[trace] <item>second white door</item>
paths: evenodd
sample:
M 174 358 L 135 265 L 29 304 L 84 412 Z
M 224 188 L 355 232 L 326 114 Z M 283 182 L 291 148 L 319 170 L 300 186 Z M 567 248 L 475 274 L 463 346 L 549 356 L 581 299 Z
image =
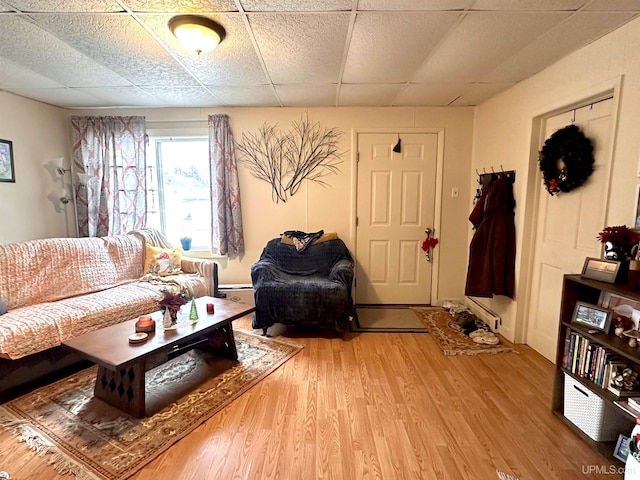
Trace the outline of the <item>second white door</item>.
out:
M 586 257 L 598 257 L 602 249 L 596 237 L 604 226 L 606 213 L 606 200 L 609 194 L 610 147 L 612 127 L 612 99 L 555 116 L 546 120 L 544 135 L 546 139 L 558 129 L 572 123 L 580 127 L 583 132 L 594 143 L 594 172 L 582 186 L 570 192 L 551 196 L 545 191 L 541 181 L 539 188 L 543 189 L 539 199 L 535 252 L 533 263 L 530 302 L 527 332 L 527 344 L 550 360 L 555 361 L 558 330 L 558 325 L 564 274 L 580 272 Z

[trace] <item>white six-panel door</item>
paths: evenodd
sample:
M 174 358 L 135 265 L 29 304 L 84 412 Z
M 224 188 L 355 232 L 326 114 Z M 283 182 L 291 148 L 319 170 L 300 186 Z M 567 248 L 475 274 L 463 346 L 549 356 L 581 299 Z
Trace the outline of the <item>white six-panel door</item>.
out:
M 560 307 L 564 274 L 581 272 L 586 257 L 600 257 L 601 246 L 596 237 L 604 226 L 606 214 L 606 200 L 608 196 L 612 111 L 613 100 L 609 99 L 595 104 L 555 116 L 546 120 L 544 135 L 545 140 L 555 131 L 569 124 L 573 121 L 594 144 L 595 170 L 584 185 L 570 192 L 552 196 L 547 193 L 541 181 L 539 188 L 543 189 L 539 198 L 538 213 L 527 328 L 527 344 L 550 360 L 555 362 Z
M 434 133 L 406 134 L 399 135 L 402 141 L 400 154 L 392 151 L 398 139 L 398 134 L 363 134 L 358 134 L 357 199 L 357 220 L 356 237 L 357 259 L 355 301 L 359 304 L 429 304 L 431 288 L 431 264 L 427 261 L 421 248 L 426 228 L 434 228 L 436 171 L 438 150 L 438 135 Z

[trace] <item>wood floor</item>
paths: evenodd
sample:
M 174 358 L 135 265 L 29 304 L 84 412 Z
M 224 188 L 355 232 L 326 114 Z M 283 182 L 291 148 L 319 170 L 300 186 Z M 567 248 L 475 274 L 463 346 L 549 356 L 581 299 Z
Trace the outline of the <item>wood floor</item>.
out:
M 445 357 L 428 334 L 350 333 L 342 339 L 288 330 L 283 335 L 295 338 L 305 346 L 303 350 L 264 380 L 133 476 L 133 480 L 276 479 L 308 480 L 321 479 L 516 479 L 524 480 L 617 479 L 621 475 L 596 474 L 596 465 L 603 472 L 610 467 L 550 412 L 553 365 L 526 346 L 515 346 L 519 353 Z M 60 475 L 6 432 L 0 432 L 0 470 L 7 470 L 13 480 L 70 479 Z M 234 322 L 234 326 L 251 330 L 249 317 Z

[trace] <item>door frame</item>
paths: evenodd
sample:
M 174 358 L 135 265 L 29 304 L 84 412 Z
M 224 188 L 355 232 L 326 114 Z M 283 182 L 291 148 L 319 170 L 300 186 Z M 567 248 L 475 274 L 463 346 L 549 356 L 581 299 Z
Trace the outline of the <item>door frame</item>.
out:
M 354 241 L 354 256 L 356 263 L 358 258 L 357 245 L 357 230 L 356 223 L 357 211 L 358 153 L 358 139 L 360 134 L 437 134 L 437 141 L 436 175 L 435 182 L 434 217 L 433 234 L 437 239 L 440 235 L 442 208 L 442 199 L 445 131 L 444 127 L 431 128 L 427 127 L 408 128 L 404 127 L 394 129 L 390 127 L 382 127 L 372 128 L 363 127 L 359 128 L 352 128 L 351 133 L 352 172 L 351 197 L 351 221 L 350 236 Z M 438 282 L 440 261 L 439 248 L 434 248 L 431 253 L 431 288 L 430 297 L 432 305 L 440 304 L 440 300 L 438 296 L 439 286 Z M 358 304 L 354 286 L 354 304 Z
M 530 144 L 530 158 L 528 166 L 524 221 L 522 234 L 522 238 L 536 238 L 538 226 L 537 222 L 540 197 L 544 191 L 541 185 L 541 176 L 538 166 L 538 158 L 539 150 L 544 141 L 544 124 L 547 119 L 559 114 L 583 107 L 608 97 L 612 97 L 613 105 L 612 112 L 611 141 L 606 152 L 609 158 L 608 169 L 605 173 L 607 177 L 608 192 L 605 200 L 605 223 L 608 219 L 611 194 L 611 181 L 614 158 L 623 77 L 622 75 L 597 84 L 586 90 L 575 92 L 559 101 L 547 105 L 539 109 L 532 117 Z M 531 289 L 531 274 L 534 265 L 536 245 L 534 241 L 523 245 L 519 273 L 516 280 L 519 286 L 518 291 L 523 293 L 522 297 L 524 301 L 517 303 L 515 315 L 514 343 L 527 343 L 528 317 L 532 300 Z

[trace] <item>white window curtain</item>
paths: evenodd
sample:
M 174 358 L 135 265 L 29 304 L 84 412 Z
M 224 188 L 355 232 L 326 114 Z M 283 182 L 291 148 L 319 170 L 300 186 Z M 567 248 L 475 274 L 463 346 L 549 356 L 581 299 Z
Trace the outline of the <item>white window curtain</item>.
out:
M 76 198 L 77 218 L 79 236 L 98 237 L 121 234 L 144 227 L 146 219 L 146 122 L 144 117 L 113 117 L 71 116 L 73 156 L 72 173 L 86 173 L 88 179 L 85 185 L 75 181 L 74 193 Z
M 238 178 L 234 139 L 229 123 L 229 117 L 225 114 L 217 114 L 208 116 L 209 134 L 209 152 L 211 183 L 212 215 L 212 246 L 220 255 L 244 253 L 244 245 L 239 182 Z

